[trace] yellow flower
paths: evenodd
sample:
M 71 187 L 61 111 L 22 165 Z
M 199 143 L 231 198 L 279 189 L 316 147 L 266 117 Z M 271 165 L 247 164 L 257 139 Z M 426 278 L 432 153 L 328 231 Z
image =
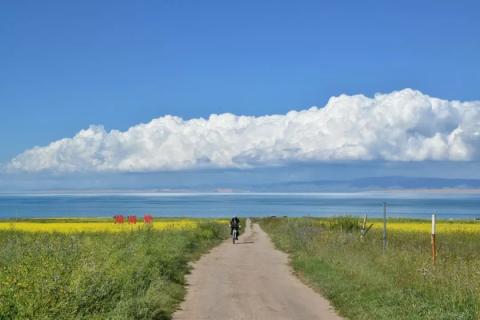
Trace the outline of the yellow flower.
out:
M 146 226 L 141 221 L 136 224 L 129 224 L 126 222 L 123 224 L 114 224 L 113 221 L 103 221 L 93 222 L 73 219 L 71 221 L 65 222 L 55 222 L 55 220 L 44 222 L 27 221 L 15 222 L 0 222 L 0 230 L 11 230 L 31 232 L 46 232 L 50 233 L 55 232 L 66 233 L 89 232 L 121 232 L 138 230 Z M 159 219 L 154 221 L 151 227 L 155 230 L 168 230 L 166 229 L 177 230 L 188 229 L 197 227 L 199 222 L 192 219 Z
M 436 224 L 436 234 L 447 233 L 480 233 L 480 223 L 472 222 L 453 222 L 441 221 Z M 387 222 L 387 230 L 393 231 L 410 232 L 420 232 L 431 233 L 431 222 L 427 221 L 423 222 L 420 221 L 416 222 Z M 379 229 L 383 229 L 383 223 L 374 222 L 374 228 Z

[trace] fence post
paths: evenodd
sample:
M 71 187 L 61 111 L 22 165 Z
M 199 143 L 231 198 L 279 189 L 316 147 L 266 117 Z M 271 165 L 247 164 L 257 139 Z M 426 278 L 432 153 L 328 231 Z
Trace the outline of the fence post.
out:
M 436 240 L 435 236 L 436 232 L 436 214 L 432 214 L 432 227 L 431 236 L 432 254 L 432 264 L 435 265 L 436 255 Z
M 384 218 L 383 235 L 383 253 L 385 253 L 387 246 L 387 204 L 388 203 L 384 202 Z
M 367 217 L 367 213 L 365 213 L 364 216 L 363 223 L 361 229 L 361 233 L 360 231 L 361 237 L 360 235 L 361 240 L 365 240 L 364 239 L 366 232 L 366 225 Z

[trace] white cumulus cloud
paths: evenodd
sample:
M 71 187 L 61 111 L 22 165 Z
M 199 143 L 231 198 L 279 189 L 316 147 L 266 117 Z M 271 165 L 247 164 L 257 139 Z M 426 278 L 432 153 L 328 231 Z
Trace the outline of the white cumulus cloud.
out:
M 324 107 L 290 112 L 286 114 L 255 117 L 229 114 L 212 115 L 207 119 L 202 118 L 186 120 L 173 116 L 165 116 L 154 119 L 148 123 L 136 125 L 123 132 L 117 130 L 107 131 L 101 126 L 92 126 L 79 132 L 73 137 L 55 141 L 46 146 L 29 149 L 12 159 L 7 165 L 9 170 L 33 172 L 44 171 L 70 172 L 83 171 L 117 171 L 134 172 L 205 168 L 237 168 L 278 164 L 301 161 L 370 160 L 403 161 L 444 160 L 480 160 L 480 101 L 461 102 L 438 99 L 410 89 L 385 94 L 377 94 L 372 98 L 361 95 L 332 97 Z

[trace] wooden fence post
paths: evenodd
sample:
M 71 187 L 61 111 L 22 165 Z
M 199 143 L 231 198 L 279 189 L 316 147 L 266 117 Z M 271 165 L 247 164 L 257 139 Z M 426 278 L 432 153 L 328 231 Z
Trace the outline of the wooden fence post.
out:
M 365 213 L 364 216 L 363 222 L 360 231 L 360 238 L 362 241 L 364 240 L 366 235 L 371 228 L 372 228 L 373 224 L 370 224 L 367 228 L 367 213 Z

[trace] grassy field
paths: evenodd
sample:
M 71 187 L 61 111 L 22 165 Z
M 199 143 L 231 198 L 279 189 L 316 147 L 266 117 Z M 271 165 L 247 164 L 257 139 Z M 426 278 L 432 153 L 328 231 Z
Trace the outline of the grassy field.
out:
M 374 226 L 364 240 L 360 240 L 359 222 L 356 218 L 343 217 L 326 219 L 302 218 L 295 219 L 281 218 L 258 219 L 262 228 L 270 234 L 275 244 L 281 249 L 289 253 L 294 270 L 308 283 L 327 297 L 341 314 L 352 319 L 480 319 L 480 224 L 473 222 L 440 222 L 437 229 L 437 260 L 434 267 L 431 260 L 430 225 L 427 221 L 401 220 L 393 220 L 388 225 L 388 245 L 385 255 L 382 251 L 382 223 L 378 220 L 374 222 Z
M 185 294 L 184 277 L 188 270 L 188 262 L 193 260 L 228 236 L 228 228 L 224 221 L 181 220 L 157 221 L 151 226 L 114 225 L 110 220 L 55 220 L 17 222 L 6 221 L 0 222 L 0 319 L 168 319 Z

